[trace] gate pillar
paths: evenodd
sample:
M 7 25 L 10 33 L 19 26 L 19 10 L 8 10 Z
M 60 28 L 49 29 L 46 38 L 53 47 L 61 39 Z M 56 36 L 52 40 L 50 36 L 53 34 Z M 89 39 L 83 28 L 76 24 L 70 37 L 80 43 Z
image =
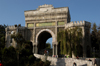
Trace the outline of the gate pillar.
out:
M 34 43 L 33 48 L 33 53 L 37 54 L 38 52 L 38 48 L 36 43 Z
M 58 57 L 58 42 L 54 42 L 52 43 L 53 47 L 53 57 L 54 55 Z

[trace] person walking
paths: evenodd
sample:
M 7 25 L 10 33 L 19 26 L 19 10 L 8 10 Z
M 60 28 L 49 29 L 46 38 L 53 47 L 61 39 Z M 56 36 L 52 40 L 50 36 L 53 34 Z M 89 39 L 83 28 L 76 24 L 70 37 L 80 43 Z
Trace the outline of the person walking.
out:
M 47 49 L 47 55 L 49 55 L 49 51 Z
M 94 59 L 94 66 L 97 66 L 97 61 L 98 60 Z
M 80 57 L 76 56 L 77 59 L 80 59 L 78 58 Z

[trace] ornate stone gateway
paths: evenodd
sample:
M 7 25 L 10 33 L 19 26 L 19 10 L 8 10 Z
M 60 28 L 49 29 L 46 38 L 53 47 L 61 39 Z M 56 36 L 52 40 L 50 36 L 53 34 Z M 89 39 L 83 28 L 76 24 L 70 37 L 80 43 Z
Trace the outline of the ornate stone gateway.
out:
M 67 7 L 54 8 L 52 5 L 45 5 L 47 4 L 40 6 L 35 10 L 31 10 L 27 11 L 24 12 L 25 16 L 25 22 L 26 20 L 25 27 L 20 26 L 22 25 L 8 26 L 6 29 L 6 47 L 8 47 L 12 45 L 12 46 L 16 47 L 16 42 L 14 42 L 14 40 L 10 37 L 12 33 L 16 33 L 15 34 L 18 32 L 21 33 L 26 40 L 30 40 L 32 42 L 33 46 L 33 53 L 39 53 L 40 50 L 45 48 L 46 40 L 51 37 L 52 37 L 53 41 L 52 39 L 53 52 L 53 55 L 58 55 L 58 51 L 59 53 L 58 48 L 57 37 L 57 33 L 61 30 L 67 29 L 72 27 L 79 26 L 81 29 L 82 27 L 83 38 L 82 43 L 83 49 L 83 53 L 84 55 L 82 56 L 86 56 L 86 48 L 87 44 L 89 47 L 90 45 L 91 44 L 85 41 L 86 31 L 89 31 L 89 28 L 88 27 L 90 23 L 85 21 L 75 22 L 70 22 L 70 17 L 69 8 Z M 89 38 L 89 33 L 88 36 Z
M 38 10 L 33 10 L 25 11 L 25 15 L 26 27 L 28 27 L 28 29 L 33 29 L 33 39 L 31 40 L 33 43 L 33 52 L 35 53 L 39 53 L 40 50 L 45 48 L 46 40 L 51 37 L 52 37 L 53 41 L 52 39 L 53 52 L 53 55 L 57 55 L 58 53 L 57 54 L 58 50 L 57 52 L 58 47 L 57 38 L 57 32 L 61 29 L 62 31 L 65 27 L 65 24 L 68 22 L 70 22 L 70 16 L 68 7 L 56 8 L 55 8 L 51 5 L 45 5 L 47 4 L 40 6 L 36 9 Z

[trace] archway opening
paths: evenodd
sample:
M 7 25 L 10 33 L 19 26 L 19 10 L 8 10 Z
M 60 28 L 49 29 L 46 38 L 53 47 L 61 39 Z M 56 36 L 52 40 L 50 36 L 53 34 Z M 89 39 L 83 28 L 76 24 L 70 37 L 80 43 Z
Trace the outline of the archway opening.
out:
M 52 37 L 50 38 L 46 41 L 46 44 L 50 43 L 48 44 L 50 44 L 50 48 L 52 48 Z
M 48 32 L 47 31 L 44 31 L 40 33 L 37 40 L 38 41 L 38 54 L 44 54 L 45 53 L 45 50 L 48 51 L 48 55 L 52 55 L 52 48 L 51 48 L 51 44 L 50 43 L 52 43 L 52 40 L 51 41 L 50 40 L 52 38 L 52 35 Z M 49 39 L 49 43 L 47 41 Z M 50 38 L 50 39 L 49 38 Z

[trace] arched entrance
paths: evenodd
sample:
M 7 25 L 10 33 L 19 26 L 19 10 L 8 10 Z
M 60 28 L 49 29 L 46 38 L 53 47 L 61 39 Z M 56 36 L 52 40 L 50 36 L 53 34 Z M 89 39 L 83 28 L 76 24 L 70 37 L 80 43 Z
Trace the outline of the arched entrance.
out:
M 44 50 L 48 50 L 46 48 L 46 41 L 50 38 L 52 37 L 50 33 L 46 31 L 44 31 L 40 33 L 37 40 L 38 40 L 38 54 L 43 54 Z
M 36 43 L 34 45 L 34 53 L 36 53 L 40 54 L 44 52 L 40 50 L 44 50 L 46 47 L 46 42 L 48 39 L 52 37 L 52 43 L 53 49 L 52 47 L 53 51 L 52 49 L 53 54 L 52 52 L 53 55 L 57 55 L 57 43 L 55 39 L 56 39 L 55 34 L 49 29 L 45 29 L 41 30 L 41 31 L 37 33 L 36 38 Z

